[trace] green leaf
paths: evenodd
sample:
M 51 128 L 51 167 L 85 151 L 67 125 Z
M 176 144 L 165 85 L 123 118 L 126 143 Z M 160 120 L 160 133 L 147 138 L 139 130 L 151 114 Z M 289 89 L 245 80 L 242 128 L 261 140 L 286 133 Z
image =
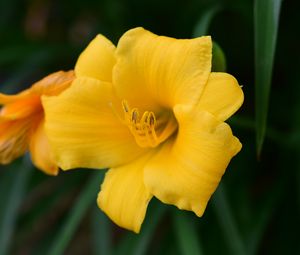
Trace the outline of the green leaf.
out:
M 167 209 L 167 206 L 160 204 L 154 204 L 156 205 L 152 208 L 154 209 L 149 212 L 147 219 L 143 225 L 142 228 L 141 233 L 137 237 L 133 250 L 132 255 L 142 255 L 146 254 L 148 248 L 151 240 L 152 240 L 154 232 L 158 225 L 158 224 L 163 216 Z
M 49 250 L 49 255 L 63 255 L 76 230 L 85 214 L 87 211 L 96 200 L 97 194 L 99 191 L 99 187 L 104 175 L 104 171 L 102 170 L 96 173 L 92 174 L 92 175 L 88 182 L 81 192 L 79 197 L 74 206 L 67 217 L 66 221 L 60 231 L 57 235 L 52 246 Z
M 203 36 L 208 34 L 209 28 L 214 17 L 220 12 L 221 8 L 218 4 L 208 9 L 203 12 L 194 29 L 193 33 L 193 37 L 198 37 Z M 225 55 L 220 46 L 215 42 L 213 42 L 213 47 L 212 52 L 213 50 L 212 67 L 212 71 L 217 72 L 222 72 L 226 71 L 226 60 Z
M 256 131 L 257 133 L 256 138 L 257 154 L 260 155 L 262 148 L 266 131 L 267 120 L 267 116 L 271 83 L 275 50 L 276 44 L 280 10 L 282 0 L 255 0 L 254 7 L 254 18 L 255 40 L 255 101 L 256 123 Z
M 197 231 L 195 224 L 193 224 L 190 220 L 188 216 L 185 212 L 178 210 L 176 210 L 173 215 L 173 221 L 178 242 L 179 247 L 182 255 L 200 255 L 204 254 L 201 248 Z
M 0 216 L 0 254 L 4 255 L 8 254 L 10 247 L 12 243 L 12 237 L 14 232 L 20 206 L 23 201 L 24 196 L 28 181 L 32 172 L 32 165 L 27 162 L 24 157 L 23 163 L 14 169 L 7 169 L 10 171 L 2 177 L 0 185 L 1 189 L 1 194 L 0 201 L 2 205 Z
M 93 211 L 93 215 L 91 223 L 92 225 L 93 237 L 92 235 L 93 241 L 93 254 L 96 255 L 100 255 L 104 254 L 107 255 L 111 255 L 112 253 L 112 223 L 108 217 L 96 206 L 95 206 Z
M 231 209 L 227 200 L 224 185 L 220 184 L 212 199 L 213 208 L 222 229 L 225 239 L 230 250 L 230 254 L 235 255 L 247 255 L 245 248 L 242 238 L 237 227 L 237 225 L 232 214 Z
M 120 241 L 116 247 L 115 252 L 114 250 L 114 255 L 123 255 L 125 250 L 128 254 L 132 254 L 127 252 L 130 251 L 131 251 L 136 241 L 136 236 L 132 233 L 126 233 L 122 239 Z
M 207 35 L 211 23 L 213 19 L 216 15 L 221 9 L 219 5 L 216 5 L 204 11 L 200 18 L 199 19 L 194 29 L 193 33 L 193 37 L 197 37 Z
M 262 240 L 267 227 L 271 220 L 272 216 L 277 208 L 278 208 L 284 196 L 284 192 L 289 184 L 289 180 L 287 176 L 282 174 L 277 182 L 275 182 L 273 187 L 269 189 L 266 196 L 263 200 L 263 205 L 260 207 L 258 212 L 254 214 L 254 220 L 252 228 L 249 232 L 247 240 L 247 246 L 248 254 L 253 255 L 257 254 L 260 244 Z
M 221 47 L 215 42 L 213 42 L 212 55 L 213 55 L 212 60 L 212 71 L 215 72 L 225 72 L 226 70 L 226 60 L 225 55 Z
M 115 252 L 116 255 L 123 255 L 126 250 L 126 254 L 135 255 L 142 255 L 146 254 L 155 231 L 158 225 L 168 208 L 168 207 L 160 203 L 155 203 L 158 202 L 154 200 L 149 207 L 145 221 L 142 226 L 141 231 L 138 235 L 134 234 L 135 233 L 128 232 L 120 242 Z

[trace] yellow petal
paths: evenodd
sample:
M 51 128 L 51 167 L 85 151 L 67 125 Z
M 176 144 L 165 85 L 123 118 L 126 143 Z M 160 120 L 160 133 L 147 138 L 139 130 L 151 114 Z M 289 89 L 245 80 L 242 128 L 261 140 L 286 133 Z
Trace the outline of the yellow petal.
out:
M 115 53 L 115 47 L 108 39 L 101 35 L 98 35 L 87 47 L 81 54 L 76 64 L 75 68 L 75 72 L 77 77 L 83 77 L 81 76 L 89 77 L 97 79 L 104 81 L 111 82 L 112 78 L 112 69 L 115 62 L 114 51 Z
M 241 145 L 238 139 L 232 135 L 231 129 L 226 123 L 222 123 L 209 113 L 192 110 L 190 107 L 182 106 L 177 105 L 174 110 L 179 126 L 178 134 L 175 140 L 167 142 L 154 158 L 149 161 L 145 168 L 145 184 L 152 194 L 165 203 L 176 205 L 178 208 L 193 211 L 199 216 L 203 214 L 208 201 L 215 190 L 231 158 L 241 149 Z
M 191 104 L 196 103 L 207 81 L 211 68 L 211 55 L 212 45 L 210 37 L 202 37 L 194 39 L 189 39 L 181 40 L 152 34 L 152 33 L 141 28 L 136 28 L 125 33 L 120 40 L 117 47 L 116 54 L 117 62 L 113 71 L 113 82 L 117 95 L 121 98 L 127 100 L 132 107 L 143 107 L 147 110 L 153 110 L 159 105 L 165 107 L 172 107 L 176 104 Z
M 126 163 L 140 155 L 145 150 L 137 146 L 134 139 L 126 125 L 121 122 L 113 111 L 114 105 L 122 104 L 114 98 L 111 84 L 94 79 L 88 78 L 78 78 L 73 83 L 71 87 L 56 97 L 42 97 L 46 120 L 45 127 L 56 160 L 59 166 L 64 170 L 77 167 L 100 168 L 105 168 L 117 166 Z
M 57 175 L 59 170 L 55 162 L 51 151 L 50 148 L 49 142 L 44 129 L 44 120 L 40 120 L 35 130 L 33 130 L 33 133 L 30 140 L 29 147 L 30 152 L 32 161 L 36 167 L 40 169 L 44 172 L 50 175 Z
M 99 193 L 97 202 L 100 208 L 117 224 L 122 227 L 133 231 L 139 233 L 142 222 L 143 222 L 148 204 L 152 196 L 146 188 L 143 181 L 143 169 L 147 161 L 151 155 L 149 154 L 137 159 L 126 165 L 110 169 L 106 174 L 104 181 L 101 187 L 101 192 Z
M 211 73 L 209 77 L 208 81 L 200 98 L 198 106 L 198 109 L 210 112 L 220 120 L 223 121 L 227 119 L 239 109 L 243 102 L 244 98 L 243 92 L 236 79 L 232 75 L 225 73 Z

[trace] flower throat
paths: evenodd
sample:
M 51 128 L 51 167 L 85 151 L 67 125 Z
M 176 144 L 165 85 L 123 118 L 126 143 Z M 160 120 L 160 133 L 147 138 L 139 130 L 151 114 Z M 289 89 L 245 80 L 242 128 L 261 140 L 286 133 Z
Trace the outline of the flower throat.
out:
M 128 127 L 135 139 L 137 144 L 141 147 L 145 148 L 148 147 L 155 147 L 172 135 L 176 131 L 177 127 L 177 123 L 174 117 L 170 114 L 165 114 L 161 116 L 158 120 L 155 115 L 152 111 L 145 111 L 141 117 L 138 108 L 130 108 L 126 100 L 122 100 L 122 106 L 124 114 L 124 119 L 125 123 Z

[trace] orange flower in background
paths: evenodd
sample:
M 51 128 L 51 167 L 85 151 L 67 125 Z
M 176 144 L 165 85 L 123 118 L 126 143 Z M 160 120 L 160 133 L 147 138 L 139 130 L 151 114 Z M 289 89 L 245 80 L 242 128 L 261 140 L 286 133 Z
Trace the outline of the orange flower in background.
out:
M 49 146 L 48 139 L 44 131 L 44 111 L 41 102 L 41 95 L 53 96 L 58 95 L 64 90 L 69 87 L 75 77 L 73 71 L 64 72 L 60 71 L 49 75 L 41 80 L 32 85 L 32 87 L 16 95 L 7 95 L 0 93 L 0 105 L 2 105 L 0 112 L 0 164 L 7 164 L 23 154 L 28 150 L 30 150 L 31 158 L 35 166 L 50 175 L 57 175 L 58 171 L 58 167 L 53 159 Z

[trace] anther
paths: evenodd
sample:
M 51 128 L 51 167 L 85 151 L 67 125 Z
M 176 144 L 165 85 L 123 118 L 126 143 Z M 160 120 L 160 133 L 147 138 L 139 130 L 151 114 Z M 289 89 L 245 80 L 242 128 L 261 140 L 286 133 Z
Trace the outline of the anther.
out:
M 135 108 L 131 111 L 131 121 L 135 123 L 136 124 L 138 122 L 139 116 L 138 110 Z
M 150 111 L 145 111 L 141 117 L 139 112 L 137 108 L 131 109 L 127 101 L 123 100 L 122 102 L 122 106 L 124 113 L 124 118 L 123 122 L 127 125 L 130 131 L 134 137 L 138 145 L 142 147 L 155 147 L 163 141 L 172 134 L 175 130 L 177 126 L 173 121 L 171 123 L 167 122 L 167 124 L 164 129 L 161 130 L 161 126 L 165 123 L 161 119 L 157 121 L 154 113 Z M 159 134 L 155 133 L 157 128 L 159 130 Z
M 144 112 L 140 122 L 141 124 L 145 124 L 147 121 L 147 120 L 149 113 L 147 110 L 146 112 Z
M 150 112 L 149 116 L 148 117 L 149 121 L 149 125 L 151 126 L 155 126 L 156 122 L 156 120 L 155 116 L 153 112 Z

